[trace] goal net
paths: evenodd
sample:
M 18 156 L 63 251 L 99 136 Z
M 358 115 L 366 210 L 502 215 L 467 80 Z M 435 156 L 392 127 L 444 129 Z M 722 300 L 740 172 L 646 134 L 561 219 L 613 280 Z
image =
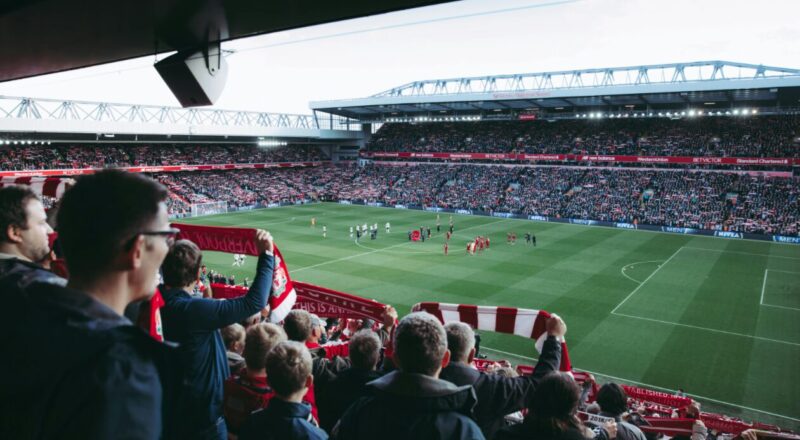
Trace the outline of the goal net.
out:
M 208 215 L 224 213 L 228 212 L 227 202 L 223 201 L 218 202 L 214 202 L 202 203 L 191 204 L 191 217 L 203 216 Z

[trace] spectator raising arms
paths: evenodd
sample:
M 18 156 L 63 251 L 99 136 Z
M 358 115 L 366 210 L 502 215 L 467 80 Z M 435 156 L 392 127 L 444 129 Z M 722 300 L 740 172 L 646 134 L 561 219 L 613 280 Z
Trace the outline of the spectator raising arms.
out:
M 186 240 L 179 240 L 171 247 L 162 267 L 165 286 L 160 287 L 165 303 L 161 310 L 166 341 L 178 342 L 182 369 L 186 377 L 180 409 L 180 423 L 170 437 L 174 438 L 226 440 L 227 430 L 223 413 L 223 383 L 230 376 L 225 347 L 219 330 L 259 312 L 265 307 L 272 283 L 274 264 L 272 236 L 264 230 L 257 230 L 255 242 L 259 253 L 256 276 L 247 294 L 239 298 L 222 301 L 191 296 L 198 279 L 203 256 L 195 244 Z

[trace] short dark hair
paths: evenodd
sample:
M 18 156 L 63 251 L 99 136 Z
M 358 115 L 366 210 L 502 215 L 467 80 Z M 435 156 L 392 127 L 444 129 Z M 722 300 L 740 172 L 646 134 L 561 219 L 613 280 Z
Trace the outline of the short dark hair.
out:
M 202 253 L 196 244 L 188 240 L 177 240 L 170 248 L 163 262 L 161 267 L 164 283 L 170 287 L 181 287 L 186 286 L 197 280 L 198 275 L 202 259 Z
M 372 330 L 363 329 L 354 334 L 349 343 L 349 357 L 352 363 L 353 367 L 372 370 L 377 364 L 380 357 L 381 342 L 378 336 Z
M 627 395 L 624 390 L 619 384 L 613 383 L 606 383 L 600 388 L 596 397 L 596 400 L 603 412 L 605 412 L 617 415 L 624 413 L 627 409 Z
M 109 267 L 117 256 L 158 214 L 161 202 L 166 199 L 168 194 L 164 186 L 154 180 L 139 174 L 116 170 L 108 170 L 80 177 L 72 188 L 66 191 L 61 203 L 57 217 L 59 237 L 70 274 L 74 276 L 84 276 L 92 279 Z
M 247 330 L 243 355 L 247 367 L 252 370 L 260 370 L 265 368 L 267 355 L 278 343 L 286 341 L 287 337 L 285 332 L 280 326 L 270 323 L 259 323 Z
M 458 362 L 467 362 L 470 350 L 475 347 L 475 334 L 471 327 L 467 324 L 462 322 L 451 322 L 444 326 L 447 334 L 447 346 L 451 353 L 451 360 Z
M 30 188 L 22 186 L 10 186 L 0 189 L 0 242 L 4 242 L 8 240 L 7 233 L 9 226 L 14 226 L 23 229 L 27 229 L 28 223 L 26 208 L 28 203 L 32 200 L 41 200 Z
M 309 351 L 302 343 L 294 341 L 284 341 L 275 346 L 267 355 L 266 362 L 266 372 L 269 379 L 270 386 L 274 389 L 279 396 L 289 396 L 301 390 L 305 385 L 307 378 L 311 375 L 312 367 L 312 359 Z
M 416 312 L 408 315 L 401 319 L 397 327 L 394 342 L 394 351 L 401 371 L 408 373 L 416 373 L 432 376 L 439 370 L 447 348 L 447 337 L 444 329 L 440 322 L 432 315 L 425 312 Z
M 314 323 L 310 313 L 301 309 L 296 309 L 290 311 L 284 321 L 284 328 L 290 341 L 304 342 L 311 336 Z

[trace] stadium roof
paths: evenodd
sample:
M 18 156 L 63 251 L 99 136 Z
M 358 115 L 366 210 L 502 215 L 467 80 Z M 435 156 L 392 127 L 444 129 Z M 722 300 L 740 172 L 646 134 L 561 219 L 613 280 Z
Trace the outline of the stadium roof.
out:
M 275 1 L 251 0 L 48 0 L 9 0 L 0 3 L 0 82 L 101 64 L 192 47 L 205 43 L 209 39 L 223 41 L 319 24 L 446 2 L 451 0 L 384 0 L 378 1 L 346 0 L 323 2 L 311 0 Z
M 89 102 L 0 96 L 0 144 L 19 139 L 64 141 L 153 142 L 238 142 L 255 142 L 266 139 L 291 143 L 339 143 L 354 144 L 362 138 L 360 125 L 338 118 L 316 118 L 311 115 L 225 110 L 206 108 L 190 108 L 97 102 Z
M 386 121 L 406 117 L 464 115 L 484 116 L 514 116 L 527 113 L 547 115 L 573 115 L 580 111 L 601 110 L 638 110 L 701 107 L 724 110 L 735 106 L 764 107 L 800 107 L 800 69 L 794 69 L 721 61 L 695 62 L 506 75 L 415 81 L 366 98 L 311 102 L 310 107 L 314 110 L 365 121 Z

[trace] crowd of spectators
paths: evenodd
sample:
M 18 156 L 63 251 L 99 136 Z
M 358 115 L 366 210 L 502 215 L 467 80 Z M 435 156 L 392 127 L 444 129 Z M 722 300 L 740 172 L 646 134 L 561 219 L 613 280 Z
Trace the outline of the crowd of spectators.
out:
M 293 145 L 271 148 L 261 148 L 254 145 L 186 145 L 188 144 L 136 146 L 110 145 L 82 146 L 57 144 L 59 145 L 34 145 L 22 147 L 15 146 L 0 148 L 0 170 L 31 170 L 85 168 L 102 168 L 206 164 L 253 163 L 313 161 L 325 160 L 318 147 Z
M 522 153 L 551 154 L 596 154 L 619 155 L 743 157 L 796 157 L 800 144 L 800 116 L 761 116 L 757 117 L 709 117 L 678 120 L 637 118 L 592 120 L 531 121 L 496 121 L 429 123 L 385 123 L 368 143 L 368 150 L 376 151 Z
M 474 210 L 532 215 L 770 234 L 797 235 L 800 230 L 800 184 L 797 178 L 731 173 L 677 170 L 611 168 L 486 166 L 482 165 L 438 165 L 396 166 L 373 164 L 365 166 L 327 166 L 298 169 L 250 170 L 175 173 L 165 173 L 155 176 L 171 190 L 170 203 L 174 213 L 187 212 L 189 204 L 224 200 L 231 207 L 305 200 L 346 200 Z
M 435 315 L 417 311 L 401 318 L 390 304 L 382 308 L 379 319 L 323 319 L 297 308 L 273 322 L 268 300 L 277 272 L 275 244 L 269 231 L 257 229 L 252 240 L 258 256 L 252 284 L 242 295 L 224 300 L 197 296 L 195 290 L 203 272 L 203 254 L 195 242 L 174 239 L 179 231 L 170 227 L 165 204 L 169 190 L 140 174 L 109 170 L 82 177 L 63 196 L 55 221 L 58 234 L 58 255 L 49 240 L 51 229 L 42 203 L 30 189 L 17 187 L 0 188 L 0 287 L 6 303 L 0 322 L 12 337 L 4 339 L 3 348 L 15 361 L 0 363 L 0 388 L 4 391 L 0 432 L 10 439 L 42 438 L 227 439 L 462 439 L 644 440 L 646 407 L 631 409 L 624 387 L 610 382 L 590 397 L 596 385 L 590 374 L 559 372 L 568 325 L 555 314 L 545 319 L 543 340 L 527 342 L 530 352 L 540 351 L 537 365 L 524 375 L 484 362 L 480 368 L 476 335 L 469 325 L 455 321 L 443 326 Z M 687 407 L 667 409 L 691 424 L 691 440 L 717 440 L 704 426 L 698 406 L 689 399 Z M 66 262 L 68 280 L 49 271 L 56 258 Z M 499 179 L 470 169 L 471 179 Z M 755 433 L 744 431 L 745 440 L 756 440 Z

